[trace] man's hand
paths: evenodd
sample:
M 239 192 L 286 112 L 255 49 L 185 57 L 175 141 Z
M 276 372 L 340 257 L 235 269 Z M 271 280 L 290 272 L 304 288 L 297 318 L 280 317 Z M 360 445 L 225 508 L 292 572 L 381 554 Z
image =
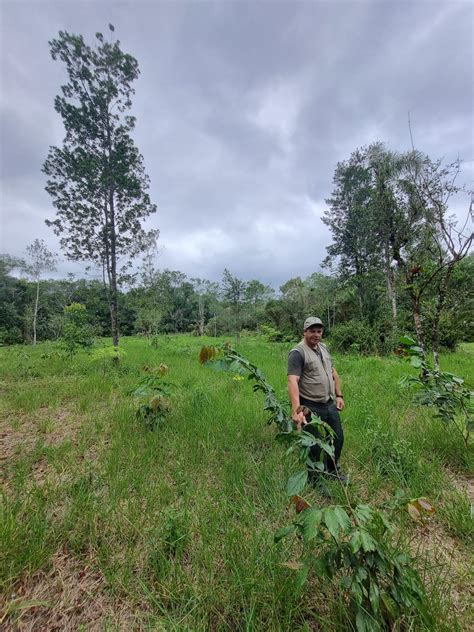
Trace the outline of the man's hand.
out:
M 342 411 L 344 409 L 345 405 L 344 400 L 342 397 L 337 397 L 336 395 L 336 407 L 338 411 Z
M 300 430 L 302 426 L 306 425 L 307 423 L 304 413 L 301 411 L 296 411 L 292 413 L 292 419 L 297 425 L 297 429 Z

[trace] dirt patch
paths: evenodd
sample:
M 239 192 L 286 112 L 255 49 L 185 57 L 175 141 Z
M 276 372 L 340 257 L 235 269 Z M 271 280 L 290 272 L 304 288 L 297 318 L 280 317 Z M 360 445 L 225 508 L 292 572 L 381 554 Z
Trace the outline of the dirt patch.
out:
M 470 556 L 456 538 L 447 534 L 443 526 L 435 520 L 431 520 L 417 530 L 411 546 L 412 552 L 416 554 L 419 560 L 425 560 L 426 572 L 424 579 L 427 584 L 436 582 L 443 592 L 450 594 L 450 598 L 453 605 L 453 609 L 460 620 L 470 620 L 474 613 L 474 586 L 470 580 L 472 569 Z
M 28 415 L 3 415 L 0 419 L 0 483 L 7 485 L 11 471 L 11 465 L 17 460 L 31 453 L 37 446 L 39 442 L 46 447 L 57 447 L 68 441 L 74 442 L 84 422 L 83 418 L 72 410 L 66 408 L 52 409 L 43 407 Z M 32 467 L 32 482 L 43 482 L 49 479 L 57 481 L 58 474 L 42 457 Z
M 3 416 L 0 420 L 0 464 L 22 453 L 32 450 L 40 438 L 46 446 L 58 446 L 66 440 L 73 440 L 81 426 L 81 417 L 69 409 L 62 408 L 58 409 L 52 409 L 43 407 L 28 416 L 24 415 L 18 416 Z
M 0 626 L 2 630 L 15 631 L 57 630 L 66 631 L 78 630 L 83 625 L 88 631 L 103 630 L 106 625 L 122 630 L 137 630 L 145 628 L 141 613 L 130 605 L 111 595 L 107 590 L 104 576 L 89 563 L 78 560 L 62 549 L 52 558 L 52 566 L 48 572 L 41 571 L 18 582 L 7 602 L 2 605 L 3 613 L 0 617 Z
M 474 475 L 468 474 L 454 474 L 450 477 L 454 486 L 459 490 L 465 492 L 468 498 L 471 505 L 474 505 Z

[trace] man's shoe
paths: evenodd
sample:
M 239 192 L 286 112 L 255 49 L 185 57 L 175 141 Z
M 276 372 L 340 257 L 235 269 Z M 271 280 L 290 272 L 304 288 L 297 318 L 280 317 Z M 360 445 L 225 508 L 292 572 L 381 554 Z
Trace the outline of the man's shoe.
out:
M 339 482 L 344 485 L 347 485 L 349 482 L 349 478 L 338 465 L 336 469 L 330 472 L 324 472 L 324 476 L 331 480 L 334 480 Z
M 337 465 L 336 468 L 338 478 L 344 485 L 348 485 L 349 483 L 349 475 L 345 473 L 339 465 Z

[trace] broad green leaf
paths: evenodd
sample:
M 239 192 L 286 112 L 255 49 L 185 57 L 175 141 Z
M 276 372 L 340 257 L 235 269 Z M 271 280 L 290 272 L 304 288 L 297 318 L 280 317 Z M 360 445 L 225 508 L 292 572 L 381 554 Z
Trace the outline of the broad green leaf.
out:
M 308 476 L 307 470 L 304 470 L 297 473 L 290 477 L 287 484 L 287 495 L 290 496 L 299 495 L 304 488 L 306 484 Z
M 346 511 L 340 506 L 336 506 L 334 509 L 334 512 L 340 526 L 345 533 L 351 528 L 351 522 L 349 517 Z
M 278 542 L 287 536 L 295 532 L 296 531 L 296 526 L 294 524 L 281 528 L 275 532 L 274 537 L 274 542 L 276 543 Z
M 355 508 L 355 512 L 357 516 L 358 519 L 362 522 L 367 522 L 372 519 L 373 514 L 373 510 L 369 505 L 361 504 Z
M 415 368 L 420 368 L 422 365 L 422 361 L 420 357 L 416 356 L 412 356 L 410 359 L 410 361 L 411 365 Z
M 411 338 L 411 337 L 404 335 L 399 338 L 400 343 L 404 345 L 413 346 L 411 345 L 416 345 L 416 341 Z
M 356 617 L 356 626 L 357 632 L 378 632 L 380 629 L 380 627 L 375 619 L 374 619 L 368 614 L 366 610 L 359 606 Z
M 308 574 L 310 569 L 310 565 L 306 562 L 303 566 L 299 571 L 297 575 L 296 582 L 296 587 L 298 591 L 300 590 L 307 580 Z
M 397 610 L 397 606 L 394 600 L 384 591 L 382 591 L 380 596 L 383 604 L 385 608 L 392 618 L 395 619 L 398 613 Z
M 303 530 L 303 534 L 304 542 L 307 543 L 311 540 L 315 538 L 318 533 L 319 529 L 319 525 L 321 524 L 323 514 L 321 509 L 316 508 L 312 508 L 304 512 Z
M 351 549 L 354 554 L 358 552 L 362 546 L 362 543 L 361 534 L 359 530 L 355 530 L 350 541 Z
M 339 541 L 339 522 L 333 507 L 329 507 L 324 510 L 324 522 L 329 532 L 338 543 Z
M 319 447 L 331 457 L 334 458 L 335 455 L 334 446 L 318 439 L 316 439 L 315 442 Z
M 373 538 L 365 529 L 361 529 L 360 532 L 362 547 L 363 548 L 365 552 L 374 551 L 375 551 L 377 547 L 377 543 L 376 542 Z
M 379 612 L 380 600 L 380 592 L 378 586 L 373 579 L 371 579 L 369 589 L 369 597 L 372 608 L 375 613 Z

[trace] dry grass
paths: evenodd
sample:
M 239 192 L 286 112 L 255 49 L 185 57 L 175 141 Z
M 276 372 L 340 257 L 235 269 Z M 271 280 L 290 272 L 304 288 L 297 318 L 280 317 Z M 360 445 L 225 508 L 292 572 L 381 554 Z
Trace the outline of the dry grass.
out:
M 73 440 L 81 426 L 81 417 L 71 409 L 62 407 L 55 409 L 42 407 L 33 413 L 25 414 L 3 414 L 0 418 L 0 464 L 22 454 L 26 453 L 32 450 L 40 438 L 46 446 L 57 446 L 67 440 Z
M 432 586 L 434 582 L 438 583 L 444 594 L 449 593 L 452 607 L 460 621 L 474 621 L 474 586 L 472 579 L 473 559 L 466 547 L 461 547 L 458 539 L 449 535 L 443 525 L 439 523 L 436 519 L 432 519 L 416 529 L 411 548 L 420 561 L 424 560 L 425 571 L 424 580 L 427 586 Z
M 65 550 L 60 550 L 53 556 L 50 570 L 38 572 L 31 576 L 25 576 L 18 582 L 4 604 L 0 624 L 4 631 L 76 630 L 81 626 L 90 631 L 104 630 L 104 623 L 121 630 L 144 629 L 143 615 L 138 608 L 109 593 L 103 575 L 94 567 L 92 560 L 82 561 L 74 558 Z

